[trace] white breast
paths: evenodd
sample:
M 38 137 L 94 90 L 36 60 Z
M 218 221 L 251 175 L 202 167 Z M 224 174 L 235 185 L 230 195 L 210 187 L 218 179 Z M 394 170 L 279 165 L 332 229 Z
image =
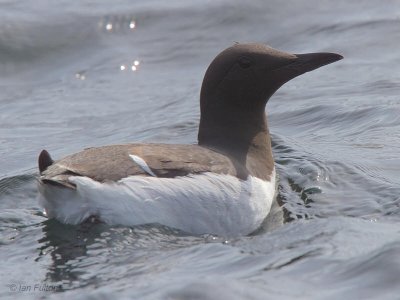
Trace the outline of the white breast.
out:
M 187 232 L 197 234 L 209 233 L 227 236 L 246 235 L 257 229 L 268 214 L 275 195 L 275 169 L 269 182 L 250 176 L 244 181 L 232 176 L 212 173 L 206 173 L 195 175 L 172 178 L 165 178 L 134 176 L 125 178 L 117 182 L 111 183 L 99 183 L 87 177 L 73 176 L 68 179 L 77 186 L 76 190 L 62 188 L 46 184 L 41 184 L 39 189 L 41 193 L 40 202 L 44 207 L 49 217 L 53 217 L 64 223 L 77 224 L 94 215 L 104 222 L 113 225 L 124 225 L 128 226 L 152 223 L 157 223 L 180 229 Z

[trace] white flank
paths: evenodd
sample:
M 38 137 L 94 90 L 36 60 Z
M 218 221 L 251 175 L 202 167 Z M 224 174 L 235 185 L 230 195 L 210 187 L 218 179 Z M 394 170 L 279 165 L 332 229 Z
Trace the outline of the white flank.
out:
M 195 175 L 172 178 L 164 178 L 132 176 L 113 183 L 100 183 L 86 177 L 72 176 L 68 180 L 76 185 L 76 190 L 69 189 L 45 184 L 40 184 L 41 197 L 40 201 L 50 218 L 53 217 L 64 223 L 77 224 L 83 221 L 90 216 L 95 215 L 102 221 L 112 225 L 123 225 L 128 226 L 152 223 L 157 223 L 179 229 L 190 233 L 199 234 L 208 233 L 229 236 L 246 235 L 257 229 L 270 211 L 272 202 L 275 196 L 275 169 L 269 182 L 250 176 L 244 181 L 232 176 L 212 173 L 206 173 Z

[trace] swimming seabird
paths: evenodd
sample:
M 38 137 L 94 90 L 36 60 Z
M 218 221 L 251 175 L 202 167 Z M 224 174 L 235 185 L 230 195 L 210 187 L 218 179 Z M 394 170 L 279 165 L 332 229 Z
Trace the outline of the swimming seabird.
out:
M 78 224 L 91 217 L 109 224 L 130 226 L 142 224 L 157 223 L 195 234 L 242 235 L 250 234 L 257 229 L 269 213 L 276 194 L 276 176 L 265 109 L 267 101 L 284 83 L 302 74 L 342 59 L 340 55 L 332 53 L 291 54 L 277 50 L 263 44 L 234 44 L 222 52 L 212 61 L 205 74 L 200 95 L 200 107 L 201 113 L 197 145 L 174 144 L 126 144 L 89 148 L 56 161 L 44 149 L 39 156 L 39 181 L 40 201 L 49 217 L 70 224 Z

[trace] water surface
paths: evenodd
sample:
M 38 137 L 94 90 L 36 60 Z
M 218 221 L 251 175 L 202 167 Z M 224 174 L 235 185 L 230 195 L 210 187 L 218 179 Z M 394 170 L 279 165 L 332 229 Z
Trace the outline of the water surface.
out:
M 398 299 L 400 271 L 400 79 L 400 13 L 398 1 L 386 1 L 384 5 L 371 1 L 253 1 L 249 3 L 238 1 L 91 1 L 25 1 L 2 1 L 0 13 L 0 207 L 0 295 L 4 298 L 58 298 L 221 299 Z M 264 42 L 276 48 L 296 53 L 326 51 L 341 53 L 346 59 L 293 80 L 280 89 L 269 102 L 267 108 L 275 158 L 280 178 L 279 194 L 290 221 L 274 230 L 232 240 L 213 236 L 191 236 L 163 226 L 111 227 L 103 225 L 66 226 L 44 217 L 36 198 L 37 155 L 44 148 L 58 158 L 90 146 L 134 142 L 195 143 L 199 118 L 198 98 L 202 78 L 208 65 L 215 55 L 235 42 Z

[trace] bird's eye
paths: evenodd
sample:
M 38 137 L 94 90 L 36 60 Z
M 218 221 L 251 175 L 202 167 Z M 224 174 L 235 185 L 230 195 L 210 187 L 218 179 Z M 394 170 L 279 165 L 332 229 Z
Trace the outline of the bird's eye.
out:
M 251 62 L 248 58 L 244 57 L 241 57 L 239 60 L 239 64 L 241 68 L 245 69 L 250 67 L 252 63 Z

